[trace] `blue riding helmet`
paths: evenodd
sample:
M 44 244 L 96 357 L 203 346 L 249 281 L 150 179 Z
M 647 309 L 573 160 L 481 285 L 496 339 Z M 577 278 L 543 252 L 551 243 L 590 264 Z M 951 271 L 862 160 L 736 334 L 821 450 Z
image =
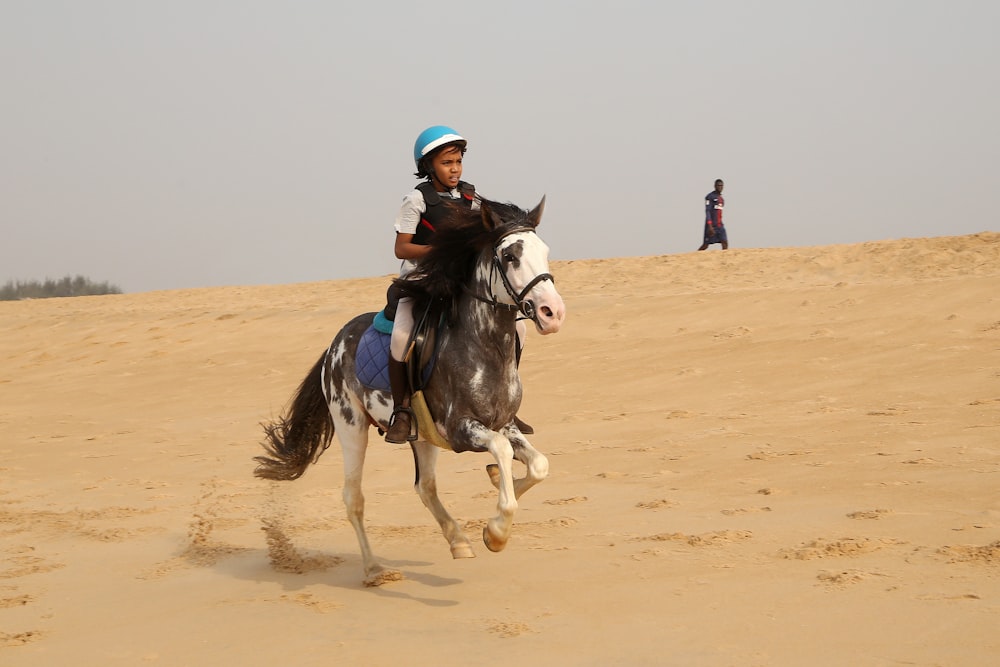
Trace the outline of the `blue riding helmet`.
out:
M 440 125 L 430 127 L 426 129 L 418 136 L 414 145 L 414 159 L 418 169 L 420 160 L 435 149 L 443 145 L 454 142 L 461 142 L 463 147 L 468 142 L 453 129 L 449 127 Z

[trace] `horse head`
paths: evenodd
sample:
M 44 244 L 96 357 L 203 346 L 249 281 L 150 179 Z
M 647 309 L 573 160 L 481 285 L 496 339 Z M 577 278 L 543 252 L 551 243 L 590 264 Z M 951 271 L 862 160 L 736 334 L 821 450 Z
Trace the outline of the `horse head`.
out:
M 549 246 L 535 233 L 544 209 L 545 197 L 530 213 L 513 206 L 484 200 L 480 203 L 484 227 L 496 234 L 491 261 L 491 288 L 496 301 L 517 307 L 524 317 L 533 321 L 538 332 L 544 335 L 559 332 L 565 317 L 565 304 L 555 285 L 548 264 Z

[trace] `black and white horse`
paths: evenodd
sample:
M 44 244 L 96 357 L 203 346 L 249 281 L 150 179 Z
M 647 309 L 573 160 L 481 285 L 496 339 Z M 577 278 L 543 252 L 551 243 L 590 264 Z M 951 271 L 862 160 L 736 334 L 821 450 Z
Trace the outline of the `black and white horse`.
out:
M 422 393 L 438 433 L 422 434 L 412 445 L 416 467 L 415 491 L 440 525 L 454 558 L 474 557 L 471 544 L 438 498 L 435 471 L 437 455 L 442 441 L 454 451 L 490 452 L 496 463 L 487 467 L 491 480 L 498 490 L 497 515 L 489 520 L 482 533 L 485 544 L 493 552 L 506 547 L 518 498 L 548 475 L 548 463 L 512 422 L 521 401 L 522 390 L 517 368 L 517 319 L 531 319 L 540 334 L 558 333 L 565 318 L 565 306 L 549 271 L 547 246 L 536 234 L 545 199 L 530 213 L 512 205 L 483 200 L 479 212 L 453 207 L 446 223 L 437 228 L 431 249 L 415 273 L 399 283 L 419 303 L 448 303 L 438 335 L 435 365 Z M 362 476 L 370 427 L 387 428 L 393 405 L 389 392 L 365 387 L 357 377 L 356 357 L 359 341 L 372 324 L 376 313 L 357 316 L 344 326 L 301 384 L 284 415 L 265 427 L 267 456 L 256 457 L 258 477 L 277 480 L 295 480 L 324 452 L 336 431 L 343 452 L 345 482 L 342 496 L 360 545 L 367 585 L 377 585 L 402 577 L 401 573 L 381 565 L 373 554 L 364 527 Z M 526 466 L 525 476 L 514 479 L 512 463 L 515 458 Z M 415 305 L 415 316 L 423 306 Z

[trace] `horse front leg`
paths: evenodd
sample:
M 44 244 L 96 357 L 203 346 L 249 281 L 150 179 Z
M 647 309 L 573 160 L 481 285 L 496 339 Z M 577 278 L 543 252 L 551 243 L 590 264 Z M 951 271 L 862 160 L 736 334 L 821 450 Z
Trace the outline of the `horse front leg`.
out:
M 453 429 L 450 434 L 451 443 L 459 450 L 489 451 L 496 461 L 498 497 L 497 516 L 489 520 L 483 531 L 483 539 L 486 546 L 490 551 L 497 552 L 505 548 L 510 534 L 513 518 L 517 505 L 512 469 L 514 449 L 507 437 L 488 428 L 477 420 L 466 418 L 459 421 L 457 428 Z
M 414 455 L 416 471 L 415 489 L 421 500 L 437 521 L 449 545 L 454 559 L 475 557 L 471 544 L 458 524 L 442 504 L 437 493 L 436 480 L 436 463 L 439 450 L 436 446 L 422 441 L 411 443 Z
M 505 432 L 514 449 L 514 458 L 526 465 L 526 476 L 514 479 L 514 495 L 517 500 L 528 490 L 542 481 L 548 476 L 549 466 L 547 458 L 532 446 L 528 440 L 515 429 L 507 429 Z M 500 475 L 499 466 L 491 464 L 486 467 L 489 478 L 494 487 L 500 489 Z
M 496 469 L 498 477 L 496 485 L 499 491 L 497 508 L 498 515 L 488 521 L 483 531 L 483 538 L 486 546 L 490 551 L 498 552 L 504 549 L 509 538 L 513 520 L 513 516 L 517 508 L 517 496 L 515 492 L 512 466 L 514 455 L 514 450 L 509 440 L 501 434 L 483 428 L 489 434 L 487 448 L 496 460 Z

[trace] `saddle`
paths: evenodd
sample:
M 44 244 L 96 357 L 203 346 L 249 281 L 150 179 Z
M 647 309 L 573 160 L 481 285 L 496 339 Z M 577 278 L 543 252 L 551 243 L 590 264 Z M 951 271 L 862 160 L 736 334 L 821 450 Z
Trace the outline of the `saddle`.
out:
M 439 433 L 422 392 L 432 374 L 437 354 L 437 333 L 443 317 L 433 315 L 435 309 L 428 309 L 415 323 L 414 331 L 404 360 L 407 366 L 407 377 L 411 392 L 411 407 L 417 420 L 418 431 L 424 439 L 439 447 L 451 450 L 451 446 Z M 375 315 L 372 323 L 360 338 L 355 357 L 356 375 L 361 384 L 370 389 L 386 392 L 391 390 L 387 369 L 393 323 L 381 311 Z
M 430 317 L 426 313 L 416 324 L 408 352 L 404 360 L 407 365 L 407 373 L 411 391 L 410 406 L 417 421 L 418 432 L 428 442 L 443 449 L 452 450 L 451 446 L 439 432 L 425 399 L 422 390 L 429 379 L 437 353 L 437 335 L 443 319 Z

